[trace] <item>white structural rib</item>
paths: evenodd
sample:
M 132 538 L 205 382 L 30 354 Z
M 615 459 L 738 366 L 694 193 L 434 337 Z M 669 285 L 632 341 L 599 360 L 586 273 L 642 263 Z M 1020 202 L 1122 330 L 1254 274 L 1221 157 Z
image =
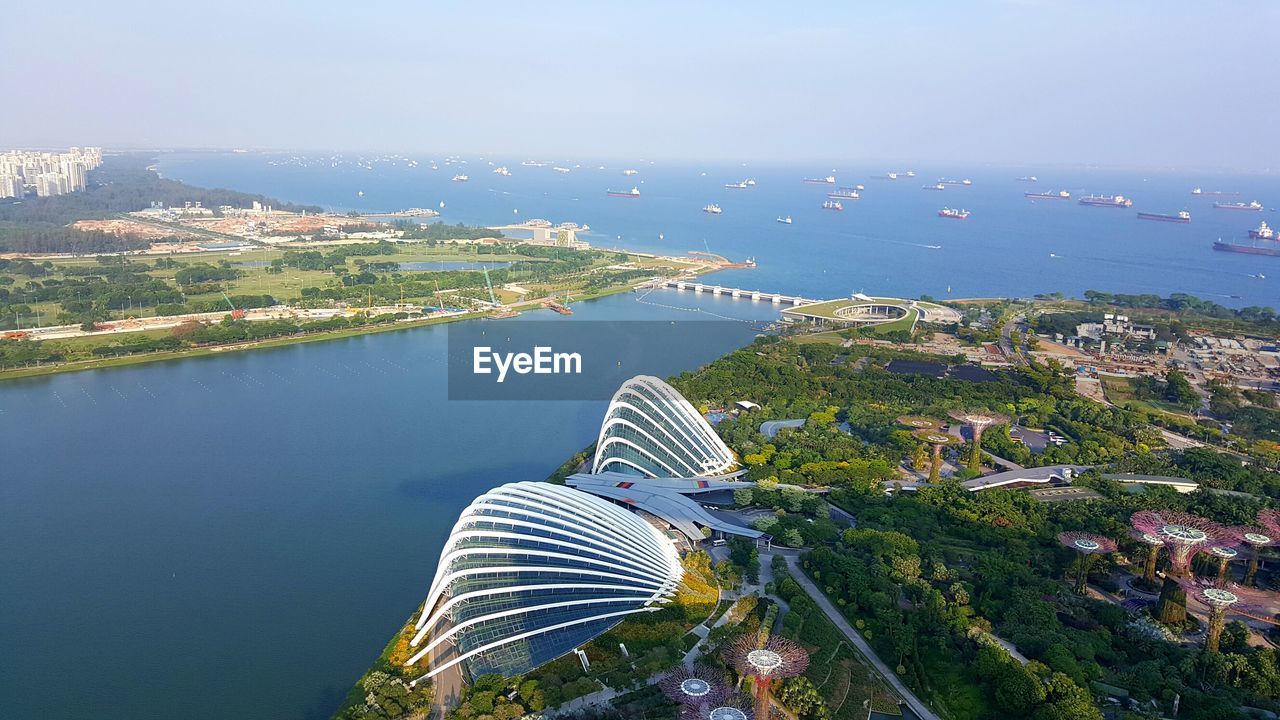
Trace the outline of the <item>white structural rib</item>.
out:
M 608 471 L 635 472 L 651 477 L 696 477 L 722 474 L 735 465 L 732 453 L 707 422 L 687 400 L 668 384 L 655 377 L 641 375 L 626 381 L 613 396 L 601 427 L 592 468 L 593 475 Z
M 436 651 L 427 678 L 465 661 L 485 672 L 518 673 L 568 652 L 580 642 L 584 623 L 601 630 L 629 614 L 654 610 L 674 593 L 684 572 L 673 543 L 637 515 L 610 502 L 571 488 L 545 483 L 522 482 L 500 486 L 478 497 L 460 516 L 443 549 L 411 646 L 418 649 L 406 664 L 413 664 Z M 502 654 L 503 647 L 524 642 L 518 652 Z

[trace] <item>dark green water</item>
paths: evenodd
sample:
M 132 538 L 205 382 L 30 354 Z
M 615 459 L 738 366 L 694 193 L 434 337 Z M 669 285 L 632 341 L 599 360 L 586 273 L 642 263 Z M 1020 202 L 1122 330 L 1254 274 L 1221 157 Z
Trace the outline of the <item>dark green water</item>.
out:
M 433 327 L 297 346 L 0 383 L 0 717 L 61 719 L 325 718 L 426 592 L 440 546 L 461 508 L 484 489 L 509 481 L 544 478 L 570 455 L 593 441 L 606 402 L 447 402 L 445 379 L 446 328 Z M 638 302 L 628 293 L 581 305 L 570 319 L 542 311 L 529 318 L 548 321 L 690 319 L 702 315 Z M 660 293 L 648 299 L 741 318 L 775 317 L 774 307 L 738 300 Z M 645 372 L 664 375 L 696 367 L 732 349 L 722 346 L 671 348 Z M 744 322 L 741 345 L 754 335 Z

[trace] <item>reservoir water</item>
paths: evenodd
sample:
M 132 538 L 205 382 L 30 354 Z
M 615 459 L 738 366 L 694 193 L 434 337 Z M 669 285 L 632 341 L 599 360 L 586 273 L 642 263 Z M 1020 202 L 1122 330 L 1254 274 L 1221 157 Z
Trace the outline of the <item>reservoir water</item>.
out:
M 75 719 L 249 719 L 326 718 L 404 619 L 424 597 L 440 547 L 457 514 L 477 493 L 507 481 L 542 478 L 594 439 L 606 402 L 446 402 L 445 327 L 437 326 L 317 343 L 0 383 L 0 435 L 4 445 L 0 497 L 0 718 Z M 526 313 L 527 320 L 555 321 L 777 317 L 772 305 L 670 292 L 640 301 L 629 293 L 577 305 L 570 318 L 547 311 Z M 666 357 L 643 370 L 663 376 L 694 368 L 730 350 L 732 346 L 672 347 Z M 754 326 L 744 322 L 738 344 L 750 343 Z

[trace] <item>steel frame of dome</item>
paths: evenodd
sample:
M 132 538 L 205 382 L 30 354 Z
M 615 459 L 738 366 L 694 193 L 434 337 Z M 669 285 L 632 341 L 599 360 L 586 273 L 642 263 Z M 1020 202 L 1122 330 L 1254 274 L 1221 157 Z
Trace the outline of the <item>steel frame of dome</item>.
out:
M 674 388 L 656 377 L 641 375 L 626 381 L 613 396 L 601 427 L 592 468 L 592 474 L 613 471 L 656 477 L 695 477 L 723 474 L 735 465 L 734 455 L 698 411 Z
M 628 614 L 656 610 L 674 594 L 684 572 L 674 544 L 636 514 L 587 493 L 563 486 L 539 482 L 516 482 L 497 487 L 478 497 L 460 516 L 445 545 L 410 647 L 426 644 L 405 663 L 411 665 L 436 650 L 427 678 L 460 663 L 474 675 L 495 672 L 507 675 L 520 674 L 564 654 L 617 624 Z

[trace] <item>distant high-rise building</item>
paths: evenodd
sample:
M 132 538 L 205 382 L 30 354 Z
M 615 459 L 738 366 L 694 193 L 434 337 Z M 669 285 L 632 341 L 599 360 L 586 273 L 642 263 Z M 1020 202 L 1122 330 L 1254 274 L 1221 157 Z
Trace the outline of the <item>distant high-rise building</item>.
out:
M 22 180 L 18 175 L 11 173 L 0 173 L 0 199 L 9 198 L 19 198 L 23 196 L 24 192 L 24 188 Z
M 0 179 L 0 197 L 21 197 L 26 186 L 34 186 L 39 197 L 48 197 L 85 190 L 87 186 L 88 173 L 102 164 L 101 149 L 92 147 L 71 147 L 67 153 L 53 153 L 18 150 L 0 151 L 0 178 L 13 178 L 9 180 Z

